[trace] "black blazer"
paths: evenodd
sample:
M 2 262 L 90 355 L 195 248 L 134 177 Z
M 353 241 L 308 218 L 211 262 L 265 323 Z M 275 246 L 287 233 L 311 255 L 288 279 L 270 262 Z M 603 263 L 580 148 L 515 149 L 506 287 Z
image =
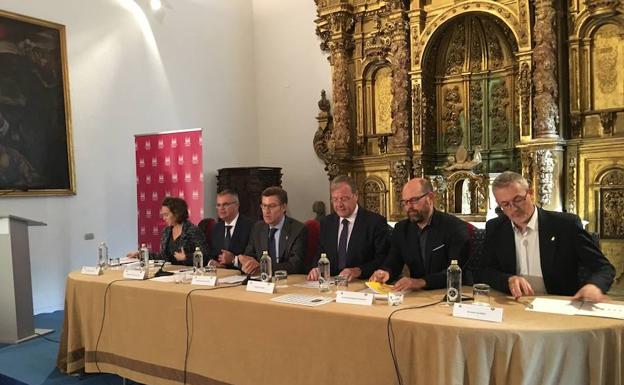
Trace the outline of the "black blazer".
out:
M 280 263 L 273 259 L 272 267 L 273 271 L 281 270 L 285 270 L 290 274 L 304 274 L 303 262 L 306 256 L 307 244 L 307 229 L 304 224 L 292 218 L 286 216 L 283 226 L 280 233 L 278 254 L 280 257 Z M 255 258 L 259 260 L 262 255 L 262 252 L 268 250 L 268 243 L 269 225 L 262 221 L 257 221 L 252 228 L 249 241 L 244 254 Z
M 402 220 L 396 224 L 392 233 L 388 256 L 381 267 L 391 273 L 391 280 L 397 280 L 405 263 L 408 267 L 412 278 L 422 278 L 427 282 L 426 289 L 437 289 L 446 287 L 446 271 L 452 259 L 456 259 L 462 268 L 466 266 L 469 253 L 469 236 L 467 223 L 452 215 L 434 210 L 430 224 L 427 237 L 424 262 L 420 255 L 418 238 L 408 236 L 409 226 L 417 226 L 408 219 Z M 463 276 L 467 276 L 467 272 L 464 272 Z
M 362 271 L 362 279 L 368 278 L 381 264 L 388 252 L 388 238 L 389 228 L 386 220 L 383 216 L 365 209 L 359 206 L 347 248 L 347 260 L 346 267 L 359 267 Z M 331 275 L 339 275 L 338 247 L 339 227 L 341 219 L 337 214 L 333 213 L 323 217 L 320 221 L 320 232 L 318 252 L 311 268 L 317 265 L 321 253 L 326 253 L 330 261 Z
M 593 283 L 606 293 L 611 286 L 615 275 L 615 269 L 594 243 L 590 235 L 583 228 L 580 220 L 577 215 L 544 210 L 538 207 L 538 222 L 540 257 L 541 267 L 545 286 L 548 294 L 572 296 L 586 283 Z M 499 291 L 509 293 L 508 282 L 509 277 L 516 274 L 516 254 L 514 236 L 511 221 L 505 216 L 492 219 L 486 223 L 486 236 L 484 249 L 483 268 L 476 274 L 481 280 Z M 582 280 L 579 273 L 580 267 L 586 269 L 589 276 Z
M 174 241 L 172 237 L 172 226 L 165 227 L 161 236 L 160 245 L 160 252 L 157 254 L 151 254 L 149 258 L 156 259 L 162 259 L 170 262 L 173 264 L 193 265 L 193 254 L 196 247 L 199 247 L 206 261 L 206 256 L 209 252 L 209 248 L 204 235 L 198 227 L 189 221 L 182 222 L 182 232 L 178 239 Z M 181 246 L 183 246 L 186 258 L 185 261 L 177 261 L 172 253 L 168 253 L 168 249 L 171 242 L 176 250 Z
M 251 230 L 255 222 L 254 220 L 242 215 L 240 213 L 235 226 L 231 231 L 231 238 L 228 250 L 236 256 L 244 253 L 246 247 L 249 241 Z M 210 253 L 207 259 L 212 259 L 217 260 L 223 248 L 225 237 L 225 221 L 218 221 L 213 227 L 211 231 L 211 242 Z

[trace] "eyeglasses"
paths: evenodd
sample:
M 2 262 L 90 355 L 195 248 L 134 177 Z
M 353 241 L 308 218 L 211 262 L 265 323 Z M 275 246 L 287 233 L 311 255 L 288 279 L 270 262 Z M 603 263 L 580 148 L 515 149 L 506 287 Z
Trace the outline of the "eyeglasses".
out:
M 515 208 L 519 208 L 521 204 L 525 202 L 528 195 L 528 191 L 526 192 L 524 196 L 518 196 L 514 197 L 511 201 L 507 202 L 499 202 L 499 205 L 502 210 L 509 210 L 512 206 Z
M 237 201 L 233 201 L 235 202 L 217 203 L 215 207 L 218 209 L 220 208 L 224 208 L 226 209 L 232 205 L 240 203 Z
M 342 196 L 344 197 L 334 198 L 332 196 L 331 201 L 331 202 L 335 204 L 336 203 L 341 203 L 343 204 L 353 199 L 354 196 L 348 197 Z
M 406 206 L 416 205 L 421 199 L 429 194 L 429 192 L 428 192 L 416 197 L 414 197 L 408 200 L 400 200 L 399 202 L 402 207 L 408 207 Z
M 282 204 L 272 204 L 266 205 L 264 204 L 260 204 L 260 208 L 263 210 L 273 211 L 275 209 L 282 206 L 280 205 Z

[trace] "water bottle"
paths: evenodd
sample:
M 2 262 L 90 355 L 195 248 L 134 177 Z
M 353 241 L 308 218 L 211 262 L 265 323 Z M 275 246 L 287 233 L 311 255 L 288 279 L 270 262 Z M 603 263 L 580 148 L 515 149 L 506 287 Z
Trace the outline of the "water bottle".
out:
M 193 255 L 193 265 L 194 269 L 193 269 L 195 273 L 199 273 L 203 272 L 203 254 L 200 249 L 199 247 L 196 247 L 194 252 Z
M 140 264 L 141 270 L 149 271 L 149 250 L 144 242 L 142 245 L 141 243 L 141 247 L 139 250 L 139 254 Z
M 105 270 L 108 266 L 108 248 L 105 242 L 101 242 L 98 248 L 98 267 L 99 267 L 103 270 Z
M 462 272 L 456 260 L 452 260 L 450 265 L 447 269 L 447 289 L 446 298 L 447 304 L 452 306 L 455 303 L 461 303 Z
M 331 289 L 329 288 L 330 282 L 330 262 L 325 253 L 322 253 L 318 262 L 319 278 L 319 288 L 320 292 L 327 292 Z
M 263 251 L 262 255 L 260 259 L 260 267 L 261 273 L 260 277 L 263 282 L 271 282 L 272 278 L 272 261 L 267 251 Z

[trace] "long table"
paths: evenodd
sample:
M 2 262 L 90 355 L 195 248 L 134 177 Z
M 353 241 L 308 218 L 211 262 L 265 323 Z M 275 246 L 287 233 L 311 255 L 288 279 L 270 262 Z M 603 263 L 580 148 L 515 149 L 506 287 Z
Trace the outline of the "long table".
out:
M 271 295 L 248 292 L 242 286 L 212 289 L 205 287 L 150 281 L 121 281 L 121 271 L 106 271 L 102 276 L 88 276 L 73 271 L 67 278 L 65 301 L 65 317 L 57 364 L 60 370 L 68 373 L 77 371 L 113 373 L 145 384 L 168 385 L 190 384 L 283 385 L 331 384 L 384 385 L 398 383 L 388 343 L 388 317 L 395 310 L 412 306 L 431 304 L 442 299 L 442 290 L 407 294 L 403 306 L 391 307 L 381 300 L 370 307 L 332 303 L 313 308 L 269 301 L 272 297 L 288 293 L 318 294 L 318 290 L 295 287 L 293 283 L 305 281 L 305 276 L 288 276 L 289 287 Z M 397 312 L 392 316 L 396 361 L 404 384 L 448 385 L 453 384 L 518 384 L 615 385 L 624 383 L 622 370 L 624 357 L 622 353 L 624 322 L 619 320 L 528 312 L 523 305 L 502 294 L 493 293 L 492 305 L 504 308 L 504 322 L 499 324 L 451 317 L 451 308 L 442 304 Z M 363 282 L 349 285 L 350 291 L 364 288 Z M 219 270 L 220 278 L 233 273 L 226 270 Z

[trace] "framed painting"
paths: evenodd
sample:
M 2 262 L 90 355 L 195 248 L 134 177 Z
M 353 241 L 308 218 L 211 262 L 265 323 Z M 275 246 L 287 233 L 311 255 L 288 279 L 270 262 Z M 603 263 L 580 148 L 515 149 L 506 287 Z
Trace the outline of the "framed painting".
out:
M 0 196 L 23 195 L 75 195 L 75 182 L 72 143 L 65 29 L 62 25 L 0 10 Z

